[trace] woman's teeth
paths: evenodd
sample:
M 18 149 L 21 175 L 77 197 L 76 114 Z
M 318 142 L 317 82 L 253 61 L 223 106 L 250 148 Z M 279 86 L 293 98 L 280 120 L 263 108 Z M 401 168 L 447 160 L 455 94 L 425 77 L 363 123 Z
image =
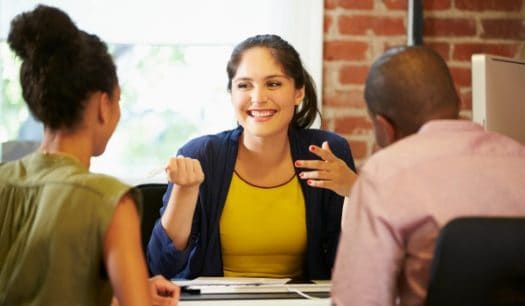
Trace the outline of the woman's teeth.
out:
M 253 110 L 251 110 L 250 112 L 249 110 L 249 115 L 258 118 L 265 117 L 269 117 L 273 115 L 276 112 L 272 110 L 257 111 Z

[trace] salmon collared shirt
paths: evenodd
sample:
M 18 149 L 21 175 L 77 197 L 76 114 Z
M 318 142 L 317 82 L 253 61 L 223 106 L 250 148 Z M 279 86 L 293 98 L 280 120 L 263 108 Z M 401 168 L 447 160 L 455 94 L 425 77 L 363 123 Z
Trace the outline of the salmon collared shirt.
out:
M 332 277 L 332 300 L 335 305 L 423 305 L 426 294 L 430 266 L 436 238 L 440 230 L 448 221 L 461 216 L 525 216 L 525 147 L 512 139 L 495 133 L 487 132 L 478 124 L 464 120 L 439 120 L 426 123 L 418 133 L 401 140 L 378 152 L 365 164 L 355 185 L 343 208 L 342 231 Z

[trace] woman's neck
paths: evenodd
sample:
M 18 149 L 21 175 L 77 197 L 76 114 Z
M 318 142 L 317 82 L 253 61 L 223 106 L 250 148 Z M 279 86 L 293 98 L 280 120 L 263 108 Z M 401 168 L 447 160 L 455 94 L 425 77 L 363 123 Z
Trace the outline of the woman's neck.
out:
M 51 131 L 46 129 L 44 133 L 44 137 L 39 149 L 41 151 L 46 153 L 67 155 L 72 157 L 79 161 L 84 166 L 89 169 L 91 156 L 91 146 L 85 139 L 87 138 L 77 133 L 58 131 Z
M 251 160 L 261 166 L 271 166 L 280 163 L 285 158 L 290 155 L 290 146 L 287 133 L 272 137 L 247 137 L 244 132 L 240 139 L 239 152 L 246 160 Z
M 263 138 L 248 138 L 242 135 L 240 140 L 239 149 L 235 166 L 235 171 L 245 180 L 254 185 L 266 187 L 276 186 L 288 181 L 295 173 L 287 134 L 283 134 L 281 137 Z

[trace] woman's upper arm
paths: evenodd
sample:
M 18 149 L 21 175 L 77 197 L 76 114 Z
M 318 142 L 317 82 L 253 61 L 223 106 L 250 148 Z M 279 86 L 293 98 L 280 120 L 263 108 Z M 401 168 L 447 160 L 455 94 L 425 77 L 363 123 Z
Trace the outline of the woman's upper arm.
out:
M 132 198 L 128 195 L 124 195 L 117 204 L 110 222 L 104 237 L 103 250 L 103 255 L 105 266 L 109 276 L 115 294 L 121 306 L 128 305 L 151 305 L 148 283 L 148 275 L 141 246 L 140 231 L 140 221 L 136 205 Z

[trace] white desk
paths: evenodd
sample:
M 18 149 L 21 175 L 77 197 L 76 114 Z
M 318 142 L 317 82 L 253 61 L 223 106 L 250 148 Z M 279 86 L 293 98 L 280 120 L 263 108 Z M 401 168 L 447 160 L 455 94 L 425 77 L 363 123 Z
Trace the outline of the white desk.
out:
M 314 283 L 285 283 L 289 280 L 283 279 L 262 279 L 240 278 L 226 278 L 202 277 L 194 280 L 186 281 L 179 281 L 177 285 L 182 285 L 187 290 L 183 292 L 179 305 L 185 306 L 214 305 L 256 305 L 281 305 L 292 306 L 296 305 L 301 306 L 328 306 L 332 303 L 329 297 L 330 283 L 326 281 L 318 281 Z

